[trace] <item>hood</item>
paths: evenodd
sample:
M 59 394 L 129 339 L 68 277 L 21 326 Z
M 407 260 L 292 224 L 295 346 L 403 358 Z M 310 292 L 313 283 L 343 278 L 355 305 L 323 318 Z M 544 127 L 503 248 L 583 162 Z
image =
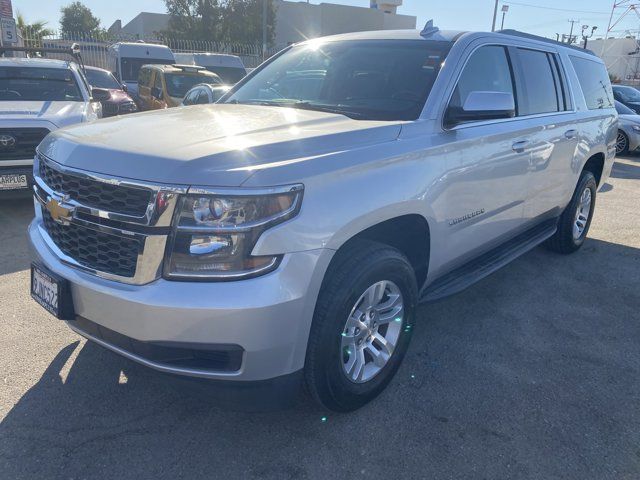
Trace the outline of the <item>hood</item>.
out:
M 132 101 L 132 98 L 128 94 L 128 93 L 120 89 L 105 89 L 108 93 L 108 97 L 101 101 L 112 103 L 123 103 Z
M 620 122 L 624 125 L 624 124 L 631 125 L 639 125 L 640 123 L 640 115 L 634 114 L 619 114 L 618 117 Z
M 184 107 L 135 114 L 59 130 L 45 139 L 39 148 L 44 155 L 65 165 L 98 173 L 152 182 L 189 185 L 238 186 L 251 177 L 251 167 L 278 162 L 297 160 L 309 161 L 328 154 L 395 140 L 401 131 L 401 122 L 383 122 L 354 120 L 342 115 L 279 107 L 213 104 Z
M 59 128 L 69 125 L 82 122 L 85 116 L 86 104 L 82 102 L 48 101 L 4 101 L 0 103 L 0 120 L 20 120 L 35 119 L 48 121 Z

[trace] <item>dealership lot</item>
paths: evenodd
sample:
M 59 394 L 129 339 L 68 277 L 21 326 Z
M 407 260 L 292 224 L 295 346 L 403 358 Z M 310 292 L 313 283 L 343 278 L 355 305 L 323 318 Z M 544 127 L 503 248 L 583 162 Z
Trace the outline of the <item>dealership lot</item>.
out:
M 25 230 L 33 211 L 30 199 L 0 201 L 0 295 L 2 299 L 0 349 L 0 470 L 2 479 L 25 478 L 325 478 L 637 478 L 640 466 L 640 250 L 640 156 L 618 160 L 611 179 L 600 194 L 590 237 L 582 251 L 566 258 L 539 248 L 467 291 L 440 303 L 424 306 L 407 359 L 388 391 L 370 405 L 350 415 L 326 415 L 305 398 L 291 411 L 267 413 L 236 413 L 210 403 L 206 390 L 193 390 L 84 341 L 30 300 L 28 293 L 29 261 Z

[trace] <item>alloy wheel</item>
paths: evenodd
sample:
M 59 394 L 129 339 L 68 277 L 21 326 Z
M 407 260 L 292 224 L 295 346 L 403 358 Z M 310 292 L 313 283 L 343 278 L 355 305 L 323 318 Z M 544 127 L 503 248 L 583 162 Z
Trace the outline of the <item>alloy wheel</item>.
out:
M 579 240 L 585 232 L 591 211 L 592 205 L 592 194 L 590 188 L 585 188 L 581 196 L 579 204 L 578 204 L 575 216 L 573 230 L 573 236 L 574 240 Z
M 618 134 L 616 140 L 616 153 L 619 154 L 625 151 L 627 147 L 627 143 L 628 143 L 626 135 L 621 131 L 618 131 Z
M 404 300 L 401 292 L 397 285 L 390 281 L 380 281 L 370 286 L 359 298 L 351 310 L 342 333 L 342 355 L 341 360 L 343 372 L 349 380 L 355 383 L 364 383 L 375 377 L 387 364 L 393 354 L 401 334 L 404 322 Z

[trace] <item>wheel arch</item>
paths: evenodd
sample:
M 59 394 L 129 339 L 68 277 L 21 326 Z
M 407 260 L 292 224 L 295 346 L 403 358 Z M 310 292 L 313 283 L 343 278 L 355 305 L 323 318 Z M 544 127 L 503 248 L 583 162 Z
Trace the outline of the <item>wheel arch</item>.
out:
M 585 163 L 583 167 L 582 171 L 589 171 L 593 174 L 596 179 L 596 183 L 600 188 L 605 164 L 605 156 L 603 152 L 598 152 L 589 157 Z
M 414 270 L 419 288 L 423 285 L 427 277 L 431 248 L 431 231 L 429 223 L 425 217 L 419 214 L 412 213 L 392 217 L 366 227 L 348 237 L 338 246 L 337 251 L 333 258 L 332 263 L 341 257 L 340 253 L 346 251 L 356 242 L 365 240 L 377 242 L 396 248 L 406 256 Z

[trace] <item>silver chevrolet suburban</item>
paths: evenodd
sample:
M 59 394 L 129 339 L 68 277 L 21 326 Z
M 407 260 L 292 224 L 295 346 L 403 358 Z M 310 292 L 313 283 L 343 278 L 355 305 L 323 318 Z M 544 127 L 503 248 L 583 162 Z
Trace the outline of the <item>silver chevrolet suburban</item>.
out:
M 424 30 L 357 33 L 312 40 L 289 47 L 258 68 L 215 104 L 136 114 L 58 130 L 39 144 L 35 167 L 35 218 L 28 229 L 33 253 L 31 291 L 33 298 L 77 333 L 125 357 L 162 372 L 209 380 L 229 392 L 242 391 L 258 402 L 291 399 L 302 383 L 319 403 L 334 411 L 354 411 L 377 396 L 397 372 L 411 340 L 417 305 L 459 292 L 541 243 L 562 255 L 578 251 L 587 237 L 599 187 L 606 181 L 614 161 L 617 126 L 612 90 L 604 64 L 591 52 L 518 32 L 476 33 L 441 31 L 429 24 Z

